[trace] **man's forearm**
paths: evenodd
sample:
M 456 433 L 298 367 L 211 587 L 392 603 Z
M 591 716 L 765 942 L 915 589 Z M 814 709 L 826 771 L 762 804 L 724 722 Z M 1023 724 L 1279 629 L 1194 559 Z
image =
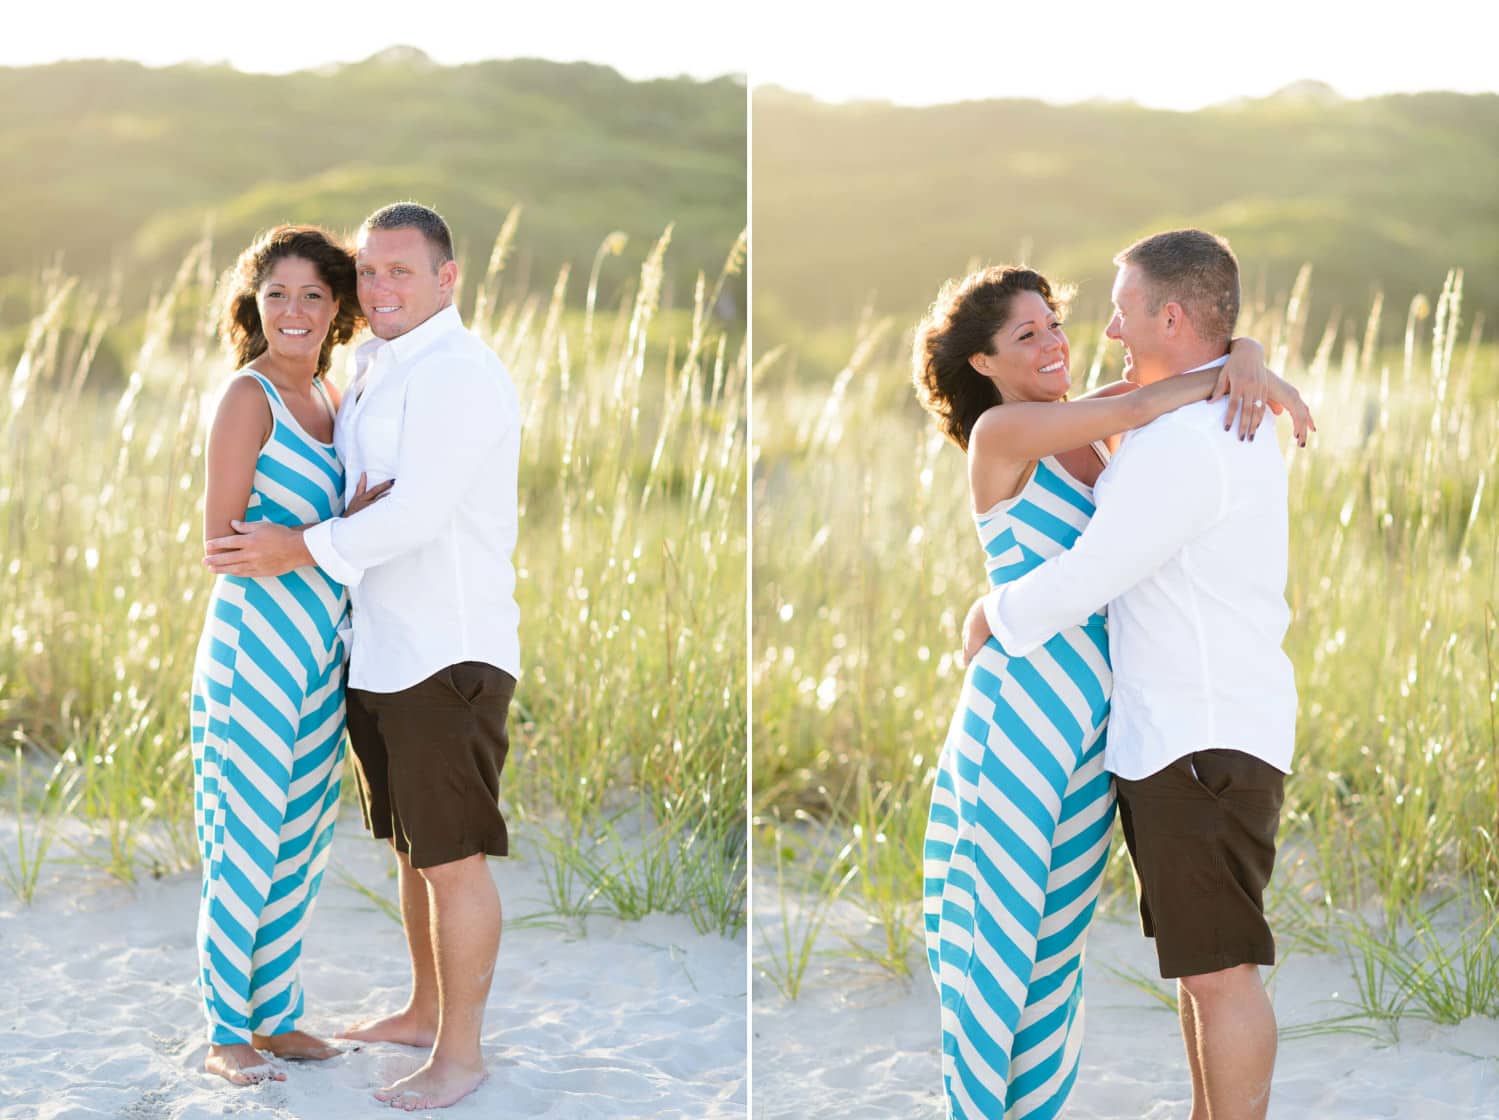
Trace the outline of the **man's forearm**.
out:
M 335 548 L 332 539 L 332 527 L 339 519 L 333 518 L 311 526 L 304 526 L 299 535 L 302 547 L 308 554 L 311 562 L 315 563 L 332 578 L 350 587 L 357 586 L 362 579 L 364 570 L 348 562 Z
M 1179 548 L 1212 521 L 1221 498 L 1221 469 L 1203 434 L 1193 432 L 1184 436 L 1159 432 L 1135 437 L 1115 461 L 1109 486 L 1098 485 L 1094 515 L 1070 548 L 1041 563 L 1013 581 L 992 589 L 984 598 L 984 613 L 994 636 L 1011 656 L 1024 656 L 1069 627 L 1082 624 L 1092 614 L 1160 568 Z
M 983 612 L 991 632 L 1010 656 L 1025 656 L 1068 627 L 1081 624 L 1095 611 L 1107 605 L 1108 598 L 1093 603 L 1094 596 L 1079 594 L 1076 586 L 1066 589 L 1073 593 L 1057 596 L 1055 587 L 1047 586 L 1046 578 L 1050 573 L 1036 569 L 1038 579 L 1027 584 L 1028 577 L 992 589 L 982 598 Z

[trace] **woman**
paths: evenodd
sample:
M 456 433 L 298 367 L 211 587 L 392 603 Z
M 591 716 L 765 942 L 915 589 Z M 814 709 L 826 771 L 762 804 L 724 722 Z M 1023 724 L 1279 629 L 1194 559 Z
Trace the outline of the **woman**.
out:
M 951 1117 L 1053 1117 L 1063 1108 L 1075 1077 L 1082 1035 L 1081 957 L 1108 850 L 1115 795 L 1102 759 L 1111 685 L 1105 617 L 1098 612 L 1025 658 L 1010 658 L 992 641 L 972 661 L 938 766 L 925 844 L 925 927 L 929 960 L 942 1003 L 944 1084 Z M 1259 401 L 1293 409 L 1299 439 L 1309 418 L 1295 390 L 1263 369 L 1259 344 L 1235 339 L 1227 366 L 1178 376 L 1138 390 L 1123 381 L 1062 407 L 1070 382 L 1070 352 L 1060 319 L 1063 301 L 1040 274 L 1021 268 L 991 268 L 946 285 L 915 335 L 914 380 L 918 396 L 949 438 L 967 453 L 973 509 L 991 585 L 1013 580 L 1075 542 L 1093 512 L 1092 489 L 1119 434 L 1184 405 L 1228 393 L 1244 439 L 1260 419 Z
M 304 1007 L 299 972 L 301 941 L 324 868 L 337 805 L 343 757 L 343 643 L 338 632 L 347 615 L 347 591 L 313 565 L 274 578 L 216 577 L 195 662 L 191 712 L 196 826 L 205 868 L 198 922 L 199 978 L 211 1045 L 203 1068 L 236 1084 L 283 1078 L 256 1050 L 287 1058 L 325 1060 L 340 1051 L 295 1027 Z M 246 248 L 228 276 L 220 331 L 241 372 L 229 383 L 216 412 L 207 446 L 204 540 L 232 534 L 231 520 L 304 524 L 354 511 L 385 493 L 362 491 L 344 512 L 344 473 L 332 443 L 338 394 L 325 380 L 333 348 L 351 339 L 359 320 L 353 257 L 326 233 L 314 227 L 281 226 Z

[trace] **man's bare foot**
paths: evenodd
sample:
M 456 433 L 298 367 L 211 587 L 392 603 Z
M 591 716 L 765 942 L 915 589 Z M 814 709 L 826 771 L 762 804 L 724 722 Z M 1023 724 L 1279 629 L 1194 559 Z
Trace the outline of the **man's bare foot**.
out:
M 437 1022 L 435 1011 L 430 1017 L 408 1008 L 393 1015 L 361 1022 L 336 1034 L 335 1038 L 352 1040 L 391 1042 L 414 1047 L 431 1048 L 435 1042 Z
M 375 1092 L 375 1097 L 393 1107 L 409 1111 L 450 1106 L 473 1092 L 485 1079 L 487 1074 L 482 1065 L 477 1068 L 450 1063 L 439 1063 L 430 1059 L 427 1063 L 411 1075 Z
M 236 1085 L 248 1085 L 268 1080 L 284 1081 L 287 1077 L 259 1055 L 253 1045 L 241 1043 L 226 1045 L 211 1045 L 203 1067 L 206 1072 L 217 1075 Z
M 284 1059 L 320 1061 L 332 1058 L 343 1052 L 340 1048 L 300 1030 L 294 1030 L 271 1036 L 252 1034 L 252 1042 L 255 1049 L 269 1052 Z

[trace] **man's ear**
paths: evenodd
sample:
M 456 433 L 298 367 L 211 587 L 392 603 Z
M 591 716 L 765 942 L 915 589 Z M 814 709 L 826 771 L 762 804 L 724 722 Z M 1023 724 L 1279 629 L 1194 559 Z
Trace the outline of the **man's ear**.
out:
M 456 284 L 458 273 L 458 266 L 455 260 L 447 260 L 439 267 L 438 274 L 440 290 L 445 293 L 450 293 Z
M 1162 308 L 1164 319 L 1163 325 L 1167 337 L 1174 337 L 1180 334 L 1185 324 L 1184 310 L 1181 304 L 1175 301 L 1167 301 Z

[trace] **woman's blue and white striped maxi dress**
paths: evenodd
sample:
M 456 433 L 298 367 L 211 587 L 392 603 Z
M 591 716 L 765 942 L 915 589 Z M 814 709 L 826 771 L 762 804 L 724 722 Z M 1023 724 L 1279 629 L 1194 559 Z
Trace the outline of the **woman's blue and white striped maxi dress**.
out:
M 1064 1107 L 1077 1073 L 1083 1025 L 1082 955 L 1106 860 L 1115 804 L 1112 782 L 1102 763 L 1111 684 L 1105 616 L 1098 612 L 1024 658 L 1010 658 L 992 637 L 968 667 L 961 698 L 939 760 L 924 848 L 924 917 L 929 962 L 941 997 L 944 1084 L 950 1117 L 977 1120 L 1056 1117 Z M 1073 544 L 1093 514 L 1092 493 L 1049 457 L 1041 459 L 1021 493 L 976 518 L 991 586 L 1013 580 Z
M 347 590 L 314 565 L 272 578 L 217 576 L 195 662 L 191 706 L 196 825 L 204 867 L 198 923 L 199 985 L 213 1044 L 249 1043 L 252 1032 L 273 1035 L 293 1030 L 304 1006 L 299 963 L 303 934 L 327 859 L 337 807 L 344 752 L 343 643 L 337 631 L 347 612 Z M 308 437 L 265 377 L 253 372 L 268 397 L 275 427 L 259 455 L 245 519 L 292 526 L 324 520 L 343 512 L 344 471 L 333 447 Z

